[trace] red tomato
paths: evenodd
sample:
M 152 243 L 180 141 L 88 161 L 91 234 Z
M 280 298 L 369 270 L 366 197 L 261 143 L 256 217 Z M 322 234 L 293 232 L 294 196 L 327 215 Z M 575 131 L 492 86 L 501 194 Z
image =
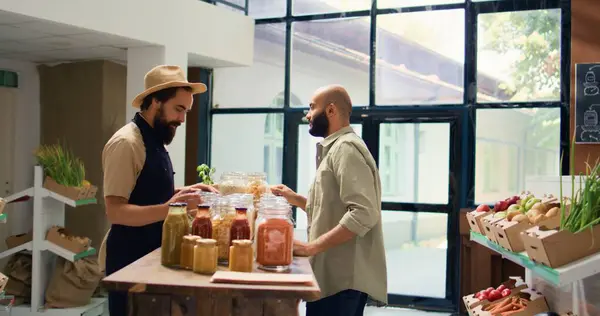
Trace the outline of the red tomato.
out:
M 485 294 L 488 295 L 489 295 L 490 292 L 494 290 L 494 288 L 492 287 L 490 287 L 485 290 L 484 291 Z
M 501 284 L 496 290 L 500 291 L 501 292 L 505 290 L 506 289 L 507 289 L 505 285 L 503 284 Z
M 502 298 L 502 293 L 496 290 L 493 290 L 489 293 L 488 298 L 490 301 L 494 301 Z
M 501 293 L 502 297 L 506 297 L 510 295 L 511 294 L 511 290 L 509 289 L 504 289 Z

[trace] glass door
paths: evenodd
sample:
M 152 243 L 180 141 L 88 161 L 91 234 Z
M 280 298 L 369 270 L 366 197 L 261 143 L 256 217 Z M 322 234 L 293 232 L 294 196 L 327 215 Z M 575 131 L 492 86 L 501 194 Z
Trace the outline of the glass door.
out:
M 458 134 L 458 115 L 445 115 L 437 117 L 429 112 L 426 119 L 411 114 L 401 117 L 357 115 L 353 119 L 351 127 L 364 139 L 378 163 L 382 186 L 382 216 L 387 262 L 389 303 L 393 305 L 410 306 L 436 306 L 442 308 L 453 308 L 453 295 L 458 293 L 457 251 L 455 246 L 458 239 L 457 196 L 455 192 L 456 181 L 451 179 L 457 168 L 457 157 L 460 153 L 455 140 Z M 308 124 L 302 121 L 302 115 L 297 115 L 287 122 L 290 156 L 286 160 L 290 162 L 289 175 L 290 184 L 294 184 L 297 192 L 306 195 L 316 173 L 316 144 L 322 139 L 313 137 L 308 132 Z M 306 240 L 307 219 L 304 211 L 298 210 L 296 214 L 296 239 Z

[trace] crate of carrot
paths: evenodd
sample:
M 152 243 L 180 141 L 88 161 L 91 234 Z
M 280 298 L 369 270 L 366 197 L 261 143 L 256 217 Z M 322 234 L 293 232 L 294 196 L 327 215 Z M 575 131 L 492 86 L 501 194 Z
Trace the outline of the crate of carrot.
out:
M 547 303 L 544 297 L 538 293 L 525 290 L 520 292 L 516 295 L 483 305 L 481 305 L 472 310 L 471 315 L 474 316 L 530 316 L 549 311 Z

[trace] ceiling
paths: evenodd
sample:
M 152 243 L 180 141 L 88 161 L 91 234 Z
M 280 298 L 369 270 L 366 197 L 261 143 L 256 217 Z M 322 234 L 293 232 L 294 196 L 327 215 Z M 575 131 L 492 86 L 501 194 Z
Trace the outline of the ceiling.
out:
M 126 63 L 126 52 L 129 47 L 151 46 L 150 43 L 93 31 L 72 26 L 24 16 L 0 10 L 0 58 L 10 59 L 40 63 L 50 63 L 76 61 L 96 59 L 104 59 L 122 63 Z

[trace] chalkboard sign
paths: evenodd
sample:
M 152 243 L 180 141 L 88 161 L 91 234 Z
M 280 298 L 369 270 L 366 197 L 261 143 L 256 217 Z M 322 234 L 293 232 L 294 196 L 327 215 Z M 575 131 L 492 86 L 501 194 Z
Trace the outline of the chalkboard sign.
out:
M 589 144 L 600 143 L 600 124 L 599 120 L 600 114 L 600 63 L 592 63 L 588 64 L 576 64 L 575 75 L 576 82 L 575 87 L 575 139 L 576 143 L 587 143 Z

